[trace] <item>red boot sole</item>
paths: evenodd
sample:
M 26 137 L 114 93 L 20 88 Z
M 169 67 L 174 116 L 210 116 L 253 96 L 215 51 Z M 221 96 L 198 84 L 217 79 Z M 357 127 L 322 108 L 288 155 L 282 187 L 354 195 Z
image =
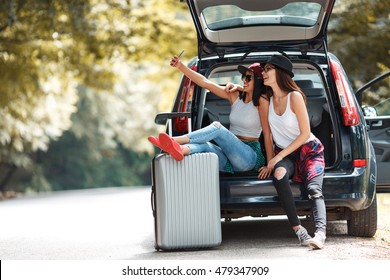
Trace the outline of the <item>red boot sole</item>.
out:
M 171 138 L 168 134 L 164 133 L 160 133 L 159 137 L 159 141 L 163 150 L 171 155 L 176 161 L 180 161 L 183 160 L 184 156 L 182 151 L 180 145 Z
M 162 150 L 163 150 L 160 142 L 158 138 L 153 136 L 149 136 L 148 138 L 149 142 L 150 142 L 155 146 Z

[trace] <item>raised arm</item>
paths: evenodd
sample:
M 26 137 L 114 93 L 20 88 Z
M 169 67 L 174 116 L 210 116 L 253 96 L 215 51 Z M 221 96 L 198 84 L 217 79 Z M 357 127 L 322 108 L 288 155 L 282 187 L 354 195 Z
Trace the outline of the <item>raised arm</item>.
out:
M 179 56 L 175 56 L 171 58 L 170 65 L 177 68 L 179 70 L 186 76 L 195 83 L 199 86 L 208 90 L 212 92 L 218 96 L 224 99 L 228 99 L 232 104 L 231 100 L 232 96 L 225 92 L 225 87 L 217 84 L 211 81 L 202 75 L 184 65 L 178 57 Z

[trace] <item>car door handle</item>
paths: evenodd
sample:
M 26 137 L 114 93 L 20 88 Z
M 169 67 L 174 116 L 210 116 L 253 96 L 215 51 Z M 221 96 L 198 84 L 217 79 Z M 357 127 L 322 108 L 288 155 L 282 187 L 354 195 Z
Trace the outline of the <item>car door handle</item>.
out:
M 381 127 L 383 125 L 383 121 L 381 120 L 377 121 L 375 121 L 371 122 L 371 126 L 374 127 Z

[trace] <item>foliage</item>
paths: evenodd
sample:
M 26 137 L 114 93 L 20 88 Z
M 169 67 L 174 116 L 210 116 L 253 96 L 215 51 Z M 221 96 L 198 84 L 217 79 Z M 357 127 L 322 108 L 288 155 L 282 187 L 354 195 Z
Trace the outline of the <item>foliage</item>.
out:
M 101 159 L 97 160 L 90 152 L 88 140 L 84 138 L 78 139 L 70 130 L 63 135 L 59 141 L 52 143 L 49 152 L 45 153 L 39 152 L 35 163 L 45 171 L 42 177 L 46 178 L 50 185 L 52 190 L 63 190 L 89 188 L 116 186 L 133 186 L 150 184 L 150 154 L 143 152 L 137 152 L 126 149 L 119 145 L 117 149 L 108 149 L 102 152 L 103 156 Z M 40 191 L 39 186 L 31 184 L 29 187 L 35 191 Z
M 171 56 L 185 50 L 182 60 L 191 58 L 197 54 L 196 38 L 196 34 L 191 17 L 186 4 L 178 0 L 150 0 L 146 1 L 139 1 L 136 9 L 132 10 L 132 17 L 131 21 L 132 29 L 131 43 L 132 59 L 139 62 L 150 62 L 142 65 L 149 68 L 152 66 L 156 69 L 155 74 L 148 77 L 160 85 L 155 90 L 155 94 L 164 96 L 163 97 L 157 111 L 165 111 L 169 109 L 172 104 L 172 100 L 176 92 L 177 82 L 181 74 L 172 67 L 168 67 Z
M 330 51 L 335 53 L 341 61 L 348 75 L 356 88 L 358 88 L 381 73 L 389 70 L 390 64 L 390 2 L 387 0 L 345 0 L 343 1 L 336 1 L 336 3 L 328 31 Z
M 141 154 L 146 150 L 151 151 L 151 147 L 145 140 L 147 134 L 157 131 L 153 119 L 156 112 L 168 108 L 169 97 L 173 94 L 172 85 L 177 85 L 172 81 L 156 84 L 164 76 L 179 76 L 168 66 L 168 58 L 178 51 L 176 41 L 186 42 L 179 47 L 188 48 L 188 53 L 194 53 L 193 41 L 195 34 L 184 3 L 178 1 L 72 0 L 5 0 L 0 3 L 0 190 L 18 166 L 30 172 L 34 182 L 43 182 L 46 171 L 40 169 L 35 159 L 36 154 L 52 154 L 49 148 L 53 140 L 60 144 L 63 132 L 69 130 L 91 155 L 94 160 L 84 162 L 92 165 L 104 162 L 107 154 L 130 149 Z M 92 166 L 79 166 L 87 170 Z
M 113 21 L 107 33 L 98 23 L 97 18 L 102 17 L 107 20 L 101 21 L 100 25 L 107 21 L 110 16 L 109 7 L 97 9 L 100 5 L 92 7 L 88 1 L 62 1 L 56 0 L 24 1 L 8 0 L 1 3 L 0 37 L 0 61 L 1 121 L 0 125 L 1 133 L 0 140 L 3 147 L 0 154 L 1 161 L 25 167 L 27 166 L 29 153 L 38 150 L 46 150 L 51 139 L 56 139 L 71 126 L 70 117 L 75 110 L 75 104 L 77 100 L 76 89 L 77 82 L 96 88 L 109 88 L 114 80 L 113 74 L 110 70 L 111 59 L 118 55 L 113 45 L 122 46 L 121 39 L 124 35 L 122 30 L 115 28 Z M 122 9 L 116 9 L 117 13 Z

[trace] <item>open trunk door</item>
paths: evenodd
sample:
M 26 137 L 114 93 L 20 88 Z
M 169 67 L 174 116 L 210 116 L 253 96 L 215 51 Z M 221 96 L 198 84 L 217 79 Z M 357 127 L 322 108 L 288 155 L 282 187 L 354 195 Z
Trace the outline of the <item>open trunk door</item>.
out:
M 326 52 L 326 31 L 335 0 L 312 0 L 308 1 L 278 0 L 187 0 L 188 5 L 198 34 L 198 54 L 199 58 L 216 55 L 223 57 L 232 53 L 242 52 L 246 53 L 269 50 L 311 52 Z

